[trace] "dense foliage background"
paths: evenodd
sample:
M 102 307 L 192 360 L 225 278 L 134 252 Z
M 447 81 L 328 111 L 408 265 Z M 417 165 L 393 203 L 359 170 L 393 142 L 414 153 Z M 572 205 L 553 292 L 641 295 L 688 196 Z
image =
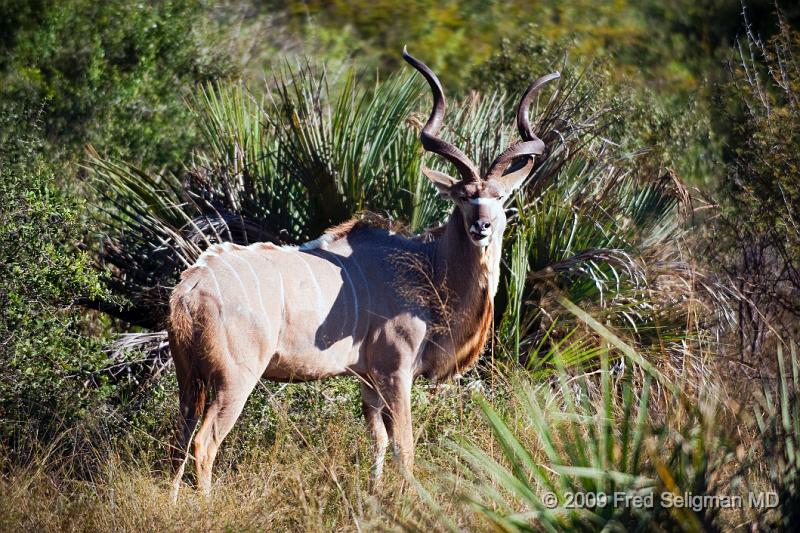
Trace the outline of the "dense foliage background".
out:
M 484 166 L 514 137 L 513 114 L 518 97 L 534 77 L 558 69 L 563 77 L 544 91 L 531 112 L 548 151 L 530 184 L 508 203 L 515 211 L 507 231 L 494 337 L 483 363 L 461 381 L 484 394 L 448 390 L 435 399 L 415 395 L 415 412 L 422 413 L 418 441 L 432 473 L 405 504 L 376 500 L 357 510 L 363 479 L 350 463 L 365 463 L 366 444 L 360 435 L 341 435 L 336 424 L 359 425 L 356 386 L 345 382 L 285 387 L 268 384 L 251 401 L 221 461 L 230 500 L 247 499 L 236 486 L 260 487 L 261 449 L 279 450 L 269 460 L 300 499 L 314 486 L 318 497 L 302 517 L 248 515 L 218 502 L 216 525 L 352 528 L 354 524 L 413 527 L 486 527 L 488 521 L 508 529 L 594 527 L 599 524 L 723 529 L 743 522 L 763 527 L 796 525 L 798 412 L 796 340 L 800 313 L 800 8 L 763 1 L 523 1 L 303 2 L 174 0 L 166 2 L 0 1 L 0 470 L 4 487 L 31 486 L 55 502 L 48 512 L 30 510 L 19 490 L 0 507 L 0 522 L 63 527 L 71 516 L 91 516 L 97 527 L 111 527 L 96 513 L 120 492 L 128 495 L 128 509 L 148 508 L 158 524 L 182 524 L 192 513 L 161 511 L 147 488 L 160 474 L 177 402 L 164 331 L 165 301 L 181 270 L 214 241 L 302 243 L 342 220 L 370 210 L 418 233 L 441 222 L 449 211 L 419 172 L 422 163 L 446 171 L 446 164 L 421 152 L 417 131 L 430 105 L 427 88 L 400 60 L 404 44 L 439 73 L 449 96 L 445 135 Z M 553 515 L 541 503 L 542 486 L 564 498 L 567 491 L 641 490 L 645 488 L 717 494 L 743 487 L 777 490 L 780 510 L 735 516 L 709 512 L 635 514 L 604 509 Z M 475 490 L 443 489 L 444 471 Z M 302 466 L 303 449 L 329 461 Z M 138 528 L 141 512 L 116 517 Z M 132 463 L 121 483 L 115 469 Z M 340 485 L 337 467 L 350 476 Z

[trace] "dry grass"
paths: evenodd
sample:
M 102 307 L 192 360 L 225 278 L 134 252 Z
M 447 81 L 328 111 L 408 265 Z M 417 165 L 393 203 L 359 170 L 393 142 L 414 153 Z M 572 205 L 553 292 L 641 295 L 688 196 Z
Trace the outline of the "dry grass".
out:
M 417 446 L 416 486 L 408 483 L 391 464 L 387 465 L 383 489 L 373 494 L 368 490 L 369 445 L 359 407 L 356 383 L 342 379 L 283 388 L 267 386 L 255 393 L 243 417 L 223 445 L 215 467 L 212 498 L 205 500 L 191 488 L 193 474 L 187 475 L 177 505 L 170 504 L 168 474 L 165 469 L 167 431 L 176 405 L 171 393 L 163 397 L 161 406 L 146 405 L 143 410 L 165 413 L 151 433 L 140 430 L 116 437 L 91 437 L 92 446 L 32 451 L 29 461 L 12 460 L 0 451 L 0 530 L 71 531 L 93 530 L 244 531 L 370 531 L 374 530 L 445 531 L 451 526 L 463 530 L 488 530 L 492 527 L 464 496 L 480 497 L 487 490 L 506 491 L 499 480 L 479 474 L 453 451 L 453 443 L 467 442 L 506 465 L 502 450 L 480 410 L 470 389 L 480 384 L 474 371 L 459 382 L 434 391 L 421 384 L 415 386 L 413 408 Z M 485 396 L 538 464 L 548 465 L 548 457 L 516 392 L 525 373 L 504 377 L 496 370 Z M 719 400 L 725 391 L 706 389 L 701 395 L 719 411 L 701 427 L 712 435 L 731 422 L 731 433 L 748 431 L 746 425 L 734 429 L 742 420 Z M 554 410 L 547 416 L 558 450 L 588 443 L 562 440 L 566 434 L 553 429 L 565 422 L 557 405 L 563 404 L 563 392 L 555 382 L 550 395 L 547 382 L 540 391 Z M 659 401 L 651 406 L 651 416 L 665 420 L 678 432 L 689 419 L 684 411 L 669 408 Z M 739 460 L 729 456 L 718 467 L 717 475 L 727 477 L 738 469 Z M 668 453 L 661 441 L 647 441 L 648 454 L 655 458 Z M 763 473 L 755 470 L 747 474 L 749 487 L 766 487 Z M 724 529 L 750 518 L 734 513 L 720 518 Z M 748 448 L 755 436 L 745 434 L 738 444 Z M 516 509 L 524 509 L 526 504 L 510 497 Z M 150 444 L 142 444 L 154 435 L 162 435 Z M 582 440 L 591 437 L 581 430 Z
M 433 512 L 388 460 L 383 489 L 372 495 L 368 489 L 369 445 L 362 418 L 354 407 L 356 399 L 347 391 L 336 399 L 327 390 L 328 404 L 308 407 L 307 417 L 291 402 L 274 402 L 269 421 L 261 420 L 258 406 L 249 410 L 223 445 L 215 467 L 212 498 L 205 500 L 192 488 L 193 474 L 186 475 L 177 505 L 170 504 L 168 474 L 163 467 L 167 444 L 161 443 L 149 449 L 130 450 L 130 443 L 103 440 L 91 449 L 80 451 L 99 464 L 87 475 L 79 475 L 64 450 L 37 450 L 27 466 L 14 465 L 8 458 L 0 459 L 0 493 L 0 529 L 45 531 L 118 530 L 257 530 L 348 531 L 437 528 Z M 459 526 L 478 530 L 480 517 L 467 512 L 451 490 L 437 489 L 443 477 L 455 471 L 450 452 L 439 443 L 455 435 L 485 442 L 492 440 L 490 430 L 482 424 L 468 393 L 463 387 L 446 387 L 433 397 L 424 387 L 417 387 L 414 406 L 418 464 L 417 480 L 430 491 L 435 501 L 448 516 L 459 516 Z M 263 436 L 253 436 L 254 424 L 266 422 Z

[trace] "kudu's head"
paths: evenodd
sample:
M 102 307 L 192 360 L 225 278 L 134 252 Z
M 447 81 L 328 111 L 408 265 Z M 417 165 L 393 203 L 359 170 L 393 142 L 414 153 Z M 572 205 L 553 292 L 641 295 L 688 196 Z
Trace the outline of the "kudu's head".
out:
M 412 56 L 404 49 L 403 58 L 424 76 L 431 88 L 433 95 L 433 107 L 429 118 L 420 135 L 423 146 L 426 150 L 443 156 L 455 165 L 461 176 L 460 180 L 438 171 L 423 167 L 422 171 L 431 181 L 442 196 L 453 201 L 461 212 L 465 230 L 475 246 L 486 247 L 494 240 L 502 238 L 506 223 L 504 199 L 523 183 L 533 169 L 534 157 L 543 154 L 546 145 L 533 132 L 529 122 L 528 108 L 533 96 L 543 84 L 560 76 L 557 72 L 542 77 L 532 83 L 523 95 L 517 110 L 517 126 L 522 140 L 510 146 L 496 158 L 485 175 L 481 176 L 475 164 L 458 148 L 438 137 L 445 113 L 445 100 L 441 83 L 428 66 Z

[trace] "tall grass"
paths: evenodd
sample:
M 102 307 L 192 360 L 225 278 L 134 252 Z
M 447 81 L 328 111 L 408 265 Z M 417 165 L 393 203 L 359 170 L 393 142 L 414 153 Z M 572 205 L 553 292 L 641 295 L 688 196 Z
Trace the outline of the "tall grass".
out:
M 794 531 L 796 524 L 798 410 L 796 380 L 799 372 L 794 343 L 790 343 L 793 365 L 787 371 L 782 349 L 777 350 L 779 390 L 767 384 L 760 402 L 741 403 L 725 401 L 724 381 L 710 382 L 698 397 L 685 393 L 679 380 L 657 394 L 663 376 L 653 368 L 638 366 L 634 347 L 613 334 L 603 334 L 608 345 L 599 355 L 600 367 L 592 372 L 570 372 L 558 353 L 553 359 L 557 370 L 551 381 L 531 380 L 529 374 L 516 374 L 507 386 L 512 399 L 502 402 L 491 395 L 476 397 L 492 440 L 453 439 L 449 444 L 460 465 L 458 473 L 438 482 L 441 492 L 456 491 L 456 497 L 490 524 L 489 529 L 508 531 L 611 531 L 634 530 L 683 531 L 774 530 Z M 778 508 L 773 508 L 766 499 L 760 507 L 751 498 L 770 491 L 778 495 Z M 442 506 L 429 502 L 430 520 L 440 515 Z M 437 521 L 442 529 L 452 529 L 453 515 Z M 675 504 L 677 497 L 692 497 L 687 503 Z M 426 496 L 436 492 L 427 487 Z
M 94 436 L 86 440 L 65 435 L 63 443 L 83 442 L 79 448 L 26 443 L 30 460 L 22 464 L 1 453 L 0 522 L 30 529 L 301 529 L 357 531 L 399 529 L 413 531 L 483 530 L 526 531 L 625 530 L 714 531 L 753 527 L 793 529 L 797 476 L 797 400 L 794 382 L 798 369 L 795 349 L 790 368 L 783 362 L 776 392 L 770 384 L 758 406 L 728 404 L 719 384 L 710 384 L 698 398 L 660 384 L 663 375 L 636 362 L 646 362 L 622 336 L 611 333 L 600 347 L 576 336 L 563 342 L 551 360 L 555 369 L 546 380 L 518 368 L 497 376 L 493 388 L 443 387 L 434 395 L 419 387 L 413 395 L 418 463 L 415 480 L 405 480 L 397 470 L 387 467 L 384 489 L 374 494 L 368 490 L 369 445 L 359 417 L 355 383 L 343 379 L 311 385 L 266 386 L 255 395 L 220 453 L 211 500 L 187 490 L 176 505 L 169 505 L 169 480 L 162 461 L 171 422 L 171 394 L 151 400 L 145 409 L 163 414 L 156 429 L 98 438 L 99 419 L 94 428 L 67 428 Z M 748 491 L 774 490 L 781 496 L 779 509 L 662 506 L 663 494 L 705 496 L 746 496 Z M 587 349 L 600 364 L 595 370 L 577 371 L 560 354 L 586 358 Z

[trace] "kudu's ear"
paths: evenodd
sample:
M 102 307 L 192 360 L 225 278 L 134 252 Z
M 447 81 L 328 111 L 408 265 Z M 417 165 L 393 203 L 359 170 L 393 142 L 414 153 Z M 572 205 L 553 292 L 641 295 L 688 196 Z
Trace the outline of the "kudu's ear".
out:
M 510 165 L 511 170 L 506 170 L 504 174 L 497 179 L 504 187 L 507 194 L 513 193 L 525 180 L 530 174 L 534 165 L 534 157 L 526 157 L 524 164 L 520 167 L 518 164 Z
M 444 173 L 428 168 L 423 165 L 421 169 L 423 173 L 434 185 L 441 196 L 449 198 L 451 188 L 459 181 L 454 178 Z

